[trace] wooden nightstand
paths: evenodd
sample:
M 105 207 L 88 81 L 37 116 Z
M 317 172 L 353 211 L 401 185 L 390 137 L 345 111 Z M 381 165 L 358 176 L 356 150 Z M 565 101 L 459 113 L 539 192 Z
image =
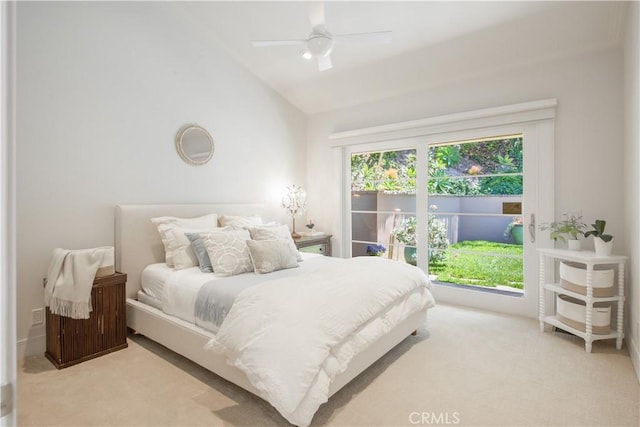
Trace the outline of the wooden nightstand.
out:
M 51 313 L 47 306 L 46 312 L 46 349 L 45 356 L 59 369 L 63 368 L 127 347 L 126 306 L 125 287 L 127 275 L 120 273 L 115 274 L 95 279 L 91 293 L 92 311 L 89 319 L 73 319 L 69 317 L 64 317 Z
M 322 254 L 326 256 L 331 256 L 331 239 L 332 235 L 327 235 L 326 234 L 322 235 L 309 237 L 304 236 L 298 239 L 295 239 L 294 241 L 299 251 L 304 252 L 308 252 L 313 253 Z

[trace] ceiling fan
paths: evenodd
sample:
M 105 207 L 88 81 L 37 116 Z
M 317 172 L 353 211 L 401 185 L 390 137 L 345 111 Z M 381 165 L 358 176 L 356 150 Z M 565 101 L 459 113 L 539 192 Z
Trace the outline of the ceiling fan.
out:
M 325 25 L 324 6 L 322 2 L 318 1 L 308 1 L 309 16 L 312 28 L 311 34 L 305 39 L 281 40 L 257 40 L 251 42 L 254 47 L 265 47 L 295 45 L 304 46 L 299 55 L 308 60 L 316 58 L 321 72 L 332 68 L 332 64 L 330 55 L 333 50 L 335 44 L 370 44 L 389 43 L 391 40 L 391 31 L 384 31 L 352 34 L 334 35 L 327 31 Z

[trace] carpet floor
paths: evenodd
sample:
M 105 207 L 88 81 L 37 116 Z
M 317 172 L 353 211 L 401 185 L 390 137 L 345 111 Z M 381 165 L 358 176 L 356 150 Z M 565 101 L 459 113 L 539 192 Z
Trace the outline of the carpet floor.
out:
M 614 340 L 594 342 L 592 354 L 585 353 L 582 339 L 562 333 L 540 333 L 536 320 L 441 304 L 429 312 L 429 329 L 409 337 L 321 406 L 313 421 L 314 426 L 400 426 L 423 425 L 498 426 L 640 426 L 640 387 L 626 349 L 617 352 Z M 289 425 L 269 404 L 142 336 L 129 336 L 128 348 L 58 371 L 42 356 L 29 356 L 18 370 L 18 422 L 20 426 L 282 426 Z

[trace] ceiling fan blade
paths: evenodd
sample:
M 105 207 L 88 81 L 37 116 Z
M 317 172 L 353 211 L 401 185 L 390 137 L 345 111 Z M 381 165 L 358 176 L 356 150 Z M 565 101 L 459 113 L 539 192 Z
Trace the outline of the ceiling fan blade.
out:
M 338 35 L 333 35 L 332 37 L 336 44 L 349 44 L 353 45 L 358 44 L 377 44 L 390 43 L 392 39 L 392 31 L 381 31 L 379 32 L 374 32 Z
M 263 47 L 278 46 L 299 45 L 303 45 L 308 42 L 305 40 L 258 40 L 250 42 L 255 47 Z
M 308 9 L 310 22 L 312 28 L 319 26 L 323 26 L 324 28 L 325 22 L 324 5 L 322 1 L 312 1 L 314 0 L 308 2 Z
M 321 72 L 332 68 L 332 63 L 329 55 L 325 56 L 318 56 L 317 58 L 319 69 Z

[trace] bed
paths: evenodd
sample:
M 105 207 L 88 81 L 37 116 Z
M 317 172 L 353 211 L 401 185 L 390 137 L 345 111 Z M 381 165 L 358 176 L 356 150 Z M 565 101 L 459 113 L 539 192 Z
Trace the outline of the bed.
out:
M 263 215 L 263 205 L 253 204 L 201 204 L 197 205 L 121 205 L 116 207 L 115 217 L 116 269 L 127 274 L 127 325 L 133 330 L 165 346 L 248 391 L 265 399 L 264 385 L 251 376 L 251 381 L 240 363 L 229 364 L 227 356 L 204 348 L 219 338 L 218 334 L 180 318 L 166 313 L 156 306 L 139 300 L 142 272 L 150 265 L 164 262 L 164 248 L 157 229 L 150 219 L 161 216 L 194 217 L 214 212 L 220 215 Z M 349 358 L 345 369 L 340 369 L 328 384 L 328 398 L 412 333 L 425 325 L 427 309 L 434 305 L 430 303 L 400 319 L 388 328 L 383 335 L 368 343 Z M 270 402 L 291 422 L 298 425 L 308 425 L 315 410 L 303 416 L 289 416 L 274 403 Z M 309 260 L 307 266 L 326 260 Z M 228 323 L 239 322 L 236 317 Z

